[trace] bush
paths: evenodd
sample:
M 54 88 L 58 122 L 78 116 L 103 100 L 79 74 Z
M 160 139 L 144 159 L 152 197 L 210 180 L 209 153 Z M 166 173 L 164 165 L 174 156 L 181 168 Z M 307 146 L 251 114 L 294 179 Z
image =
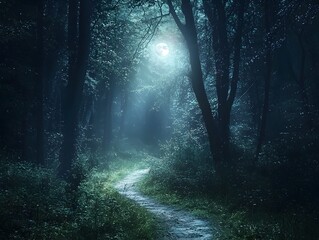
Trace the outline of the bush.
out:
M 143 209 L 120 195 L 109 185 L 110 180 L 108 173 L 89 172 L 78 166 L 79 173 L 85 173 L 78 189 L 69 192 L 70 187 L 63 181 L 55 177 L 54 172 L 50 170 L 41 168 L 28 163 L 16 163 L 0 162 L 0 239 L 42 239 L 63 240 L 76 239 L 80 240 L 115 239 L 129 240 L 154 239 L 154 230 L 156 226 L 152 216 Z
M 149 213 L 145 210 L 129 200 L 128 200 L 123 197 L 108 185 L 108 176 L 104 173 L 93 172 L 80 186 L 79 191 L 79 195 L 77 215 L 76 220 L 79 230 L 79 239 L 125 239 L 129 240 L 154 239 L 155 222 Z
M 318 149 L 316 144 L 318 136 L 310 135 L 305 138 L 284 138 L 265 144 L 257 162 L 253 162 L 254 158 L 252 152 L 232 145 L 230 154 L 236 161 L 231 162 L 232 166 L 227 169 L 227 179 L 222 182 L 217 182 L 212 173 L 209 159 L 204 149 L 191 140 L 172 140 L 163 146 L 163 159 L 159 159 L 154 162 L 149 177 L 140 187 L 143 191 L 154 196 L 161 201 L 180 205 L 195 212 L 217 218 L 222 226 L 226 230 L 221 239 L 302 239 L 313 240 L 318 239 L 319 231 L 315 226 L 318 221 L 318 186 L 319 181 L 318 174 Z
M 163 159 L 156 159 L 152 164 L 150 174 L 150 180 L 160 184 L 164 187 L 172 191 L 177 191 L 185 194 L 196 191 L 204 193 L 211 187 L 213 180 L 213 174 L 211 161 L 208 153 L 197 144 L 194 144 L 190 138 L 189 141 L 180 142 L 176 139 L 168 142 L 162 145 Z
M 28 163 L 11 163 L 1 162 L 0 167 L 0 239 L 69 239 L 72 229 L 68 226 L 61 224 L 69 219 L 71 215 L 71 211 L 68 207 L 65 191 L 65 183 L 55 177 L 52 171 L 40 168 Z

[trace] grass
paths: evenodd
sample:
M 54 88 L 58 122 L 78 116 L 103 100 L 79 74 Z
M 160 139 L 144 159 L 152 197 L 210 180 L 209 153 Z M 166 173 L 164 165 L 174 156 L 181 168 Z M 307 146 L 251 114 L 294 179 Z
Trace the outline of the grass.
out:
M 203 194 L 187 193 L 182 194 L 177 191 L 169 191 L 166 187 L 155 181 L 154 182 L 150 176 L 139 184 L 140 191 L 147 195 L 151 196 L 162 203 L 172 205 L 187 210 L 200 217 L 210 220 L 213 225 L 218 225 L 221 230 L 221 235 L 217 238 L 220 240 L 290 240 L 302 240 L 318 240 L 318 228 L 316 225 L 316 214 L 306 214 L 302 212 L 291 211 L 274 213 L 261 210 L 256 211 L 252 209 L 243 208 L 234 204 L 233 199 L 230 199 L 225 196 L 212 196 Z
M 169 191 L 164 187 L 159 184 L 155 183 L 148 177 L 138 184 L 139 190 L 144 194 L 150 196 L 155 199 L 161 203 L 173 206 L 177 208 L 183 209 L 188 211 L 199 217 L 210 221 L 213 226 L 217 226 L 220 231 L 222 228 L 221 234 L 223 237 L 228 236 L 224 229 L 224 224 L 223 217 L 227 218 L 226 214 L 226 209 L 222 206 L 206 197 L 202 195 L 182 195 L 177 192 Z M 222 239 L 227 239 L 225 238 L 219 238 Z
M 106 170 L 97 171 L 93 172 L 84 183 L 80 186 L 81 197 L 79 198 L 81 203 L 80 206 L 84 206 L 80 210 L 81 224 L 82 228 L 81 236 L 86 236 L 82 239 L 96 239 L 96 233 L 100 239 L 112 239 L 135 240 L 151 240 L 156 238 L 157 220 L 147 211 L 138 205 L 133 201 L 126 198 L 121 195 L 115 190 L 113 186 L 130 172 L 138 169 L 145 168 L 149 165 L 149 156 L 143 153 L 136 153 L 132 154 L 126 153 L 113 153 L 110 157 L 111 161 L 108 162 L 108 166 Z M 95 231 L 95 235 L 90 234 Z
M 128 240 L 148 240 L 155 239 L 159 221 L 144 209 L 116 192 L 113 187 L 115 183 L 132 171 L 149 167 L 154 163 L 153 158 L 143 153 L 133 154 L 112 154 L 107 169 L 92 171 L 81 184 L 77 192 L 71 196 L 65 190 L 66 183 L 55 177 L 53 171 L 40 168 L 28 163 L 11 163 L 0 160 L 0 239 L 43 239 L 62 240 L 66 239 L 85 240 L 107 239 Z M 203 194 L 203 190 L 196 193 L 190 191 L 181 193 L 176 190 L 169 190 L 160 180 L 171 183 L 173 178 L 166 178 L 169 171 L 164 170 L 156 182 L 150 176 L 140 183 L 139 187 L 142 192 L 155 198 L 160 202 L 185 209 L 200 217 L 210 220 L 213 225 L 218 225 L 222 230 L 219 240 L 318 240 L 319 230 L 317 224 L 319 214 L 306 212 L 301 209 L 290 209 L 284 212 L 269 211 L 262 209 L 244 207 L 233 197 L 222 195 Z M 77 209 L 72 209 L 72 199 L 76 201 Z M 187 178 L 183 182 L 183 186 L 188 182 Z M 190 186 L 194 186 L 193 181 Z
M 146 166 L 146 162 L 138 161 L 142 156 L 127 157 L 117 156 L 109 163 L 109 170 L 93 171 L 81 182 L 78 191 L 70 193 L 66 190 L 67 183 L 57 178 L 52 170 L 43 169 L 28 163 L 13 163 L 0 161 L 0 239 L 39 239 L 66 240 L 70 239 L 81 240 L 115 239 L 120 240 L 151 240 L 156 238 L 157 221 L 146 210 L 122 196 L 112 187 L 114 183 L 134 169 Z
M 111 155 L 112 161 L 109 162 L 108 169 L 108 182 L 112 185 L 121 179 L 132 171 L 144 168 L 148 168 L 150 165 L 151 160 L 152 162 L 152 157 L 145 153 L 141 152 L 140 153 L 130 154 L 119 154 L 113 153 L 113 155 Z
M 83 183 L 80 188 L 80 207 L 78 211 L 78 223 L 80 227 L 80 235 L 85 239 L 125 239 L 129 240 L 148 239 L 155 239 L 156 222 L 151 214 L 150 214 L 144 209 L 136 204 L 132 201 L 123 197 L 111 187 L 112 183 L 108 179 L 107 174 L 96 172 L 91 175 L 86 182 Z M 114 176 L 119 176 L 119 173 L 114 172 Z

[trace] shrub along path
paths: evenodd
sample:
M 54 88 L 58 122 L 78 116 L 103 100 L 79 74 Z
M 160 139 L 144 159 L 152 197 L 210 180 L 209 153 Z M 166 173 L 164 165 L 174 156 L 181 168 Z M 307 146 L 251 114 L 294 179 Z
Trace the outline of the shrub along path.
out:
M 184 211 L 179 210 L 175 208 L 158 203 L 152 199 L 142 195 L 137 189 L 136 185 L 149 171 L 149 169 L 144 169 L 142 170 L 137 170 L 132 172 L 119 182 L 115 186 L 119 193 L 136 202 L 157 216 L 157 217 L 162 225 L 163 223 L 166 227 L 161 230 L 160 237 L 161 240 L 166 240 L 181 239 L 185 240 L 190 239 L 195 240 L 210 240 L 217 239 L 218 233 L 217 228 L 215 228 L 208 222 L 204 220 L 199 219 Z

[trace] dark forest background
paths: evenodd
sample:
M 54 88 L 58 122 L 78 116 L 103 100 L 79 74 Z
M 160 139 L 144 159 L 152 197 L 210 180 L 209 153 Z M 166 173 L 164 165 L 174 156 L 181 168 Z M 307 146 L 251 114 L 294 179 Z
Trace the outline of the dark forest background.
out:
M 151 162 L 151 172 L 146 183 L 160 186 L 162 190 L 183 196 L 204 196 L 213 201 L 221 202 L 230 206 L 230 212 L 247 212 L 247 222 L 258 222 L 254 229 L 247 230 L 251 225 L 229 227 L 237 230 L 227 239 L 318 239 L 319 161 L 319 2 L 314 0 L 224 0 L 182 1 L 62 0 L 0 0 L 0 99 L 0 239 L 151 239 L 150 235 L 126 235 L 134 225 L 125 225 L 122 221 L 132 209 L 112 189 L 103 195 L 101 185 L 93 173 L 110 172 L 110 164 L 120 158 L 143 158 L 142 152 L 156 157 Z M 169 45 L 171 58 L 154 57 L 151 46 L 163 40 Z M 94 219 L 102 208 L 112 210 L 112 216 L 99 221 L 109 223 L 99 227 Z M 93 203 L 91 211 L 84 209 L 91 200 L 101 207 L 99 211 Z M 137 208 L 130 221 L 137 223 L 136 218 L 143 210 Z M 93 184 L 99 190 L 91 192 Z

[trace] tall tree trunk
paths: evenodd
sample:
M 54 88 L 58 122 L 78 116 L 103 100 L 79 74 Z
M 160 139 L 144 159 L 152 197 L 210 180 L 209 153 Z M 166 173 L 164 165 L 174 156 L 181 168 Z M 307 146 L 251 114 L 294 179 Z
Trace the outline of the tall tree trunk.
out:
M 299 87 L 299 91 L 301 96 L 302 106 L 303 113 L 305 118 L 305 124 L 308 130 L 310 130 L 313 128 L 313 124 L 311 115 L 311 111 L 309 105 L 309 101 L 306 88 L 305 85 L 305 69 L 306 53 L 303 41 L 302 32 L 298 35 L 298 39 L 301 51 L 300 67 L 299 78 L 297 81 Z
M 185 17 L 185 24 L 182 23 L 178 17 L 173 6 L 172 1 L 167 1 L 170 11 L 178 27 L 182 33 L 184 37 L 187 44 L 188 49 L 191 68 L 191 84 L 197 101 L 201 110 L 205 127 L 207 132 L 210 148 L 213 158 L 216 171 L 220 172 L 222 161 L 221 145 L 218 138 L 219 134 L 217 123 L 216 119 L 214 119 L 211 108 L 205 89 L 203 79 L 203 75 L 200 61 L 199 56 L 199 52 L 197 34 L 194 18 L 192 11 L 192 7 L 189 0 L 182 0 L 182 6 L 181 4 L 182 11 Z
M 225 10 L 222 1 L 214 1 L 212 5 L 209 1 L 203 0 L 204 9 L 213 29 L 214 34 L 213 39 L 213 48 L 216 53 L 215 66 L 217 70 L 216 77 L 216 87 L 218 98 L 218 117 L 214 118 L 208 98 L 204 87 L 203 76 L 199 54 L 197 34 L 191 3 L 189 0 L 182 0 L 181 8 L 185 18 L 185 25 L 181 22 L 176 13 L 173 6 L 172 1 L 167 1 L 171 13 L 178 27 L 182 33 L 186 41 L 189 52 L 191 69 L 191 84 L 201 111 L 208 136 L 211 151 L 214 161 L 215 168 L 218 173 L 222 175 L 226 166 L 225 163 L 229 156 L 229 137 L 230 114 L 236 93 L 239 76 L 240 51 L 241 47 L 243 26 L 244 2 L 238 2 L 237 27 L 235 36 L 233 77 L 230 82 L 229 72 L 230 70 L 230 52 L 228 44 L 227 25 Z
M 216 83 L 216 89 L 218 101 L 218 116 L 217 120 L 218 122 L 219 136 L 221 146 L 219 146 L 223 155 L 223 162 L 227 161 L 229 157 L 228 153 L 229 149 L 229 132 L 230 114 L 230 110 L 228 107 L 227 100 L 229 88 L 229 83 L 230 57 L 229 42 L 227 34 L 226 17 L 225 10 L 222 2 L 219 0 L 212 2 L 207 0 L 203 0 L 203 4 L 205 13 L 210 23 L 212 30 L 212 45 L 214 52 L 214 63 L 216 71 L 215 77 Z
M 48 105 L 49 109 L 50 107 L 54 113 L 50 115 L 47 121 L 47 132 L 61 132 L 61 92 L 62 79 L 59 75 L 58 70 L 65 57 L 64 53 L 66 49 L 66 35 L 65 28 L 67 13 L 67 2 L 59 0 L 49 0 L 47 4 L 47 15 L 49 19 L 53 19 L 53 21 L 50 25 L 50 29 L 54 34 L 54 39 L 52 39 L 54 43 L 50 48 L 46 56 L 45 66 L 47 66 L 46 73 L 46 84 L 44 92 L 46 97 L 44 105 Z
M 36 61 L 37 63 L 37 70 L 36 93 L 36 107 L 37 105 L 36 114 L 36 128 L 37 132 L 36 139 L 36 147 L 37 151 L 36 158 L 38 164 L 43 166 L 45 162 L 44 157 L 44 119 L 43 100 L 44 68 L 43 64 L 44 58 L 44 0 L 39 0 L 38 4 L 37 21 L 37 57 Z
M 311 68 L 312 68 L 311 75 L 312 80 L 314 83 L 314 87 L 313 92 L 315 106 L 317 111 L 319 110 L 319 94 L 314 94 L 319 92 L 319 52 L 316 51 L 315 44 L 308 44 L 307 42 L 307 46 L 309 47 L 310 56 Z
M 105 98 L 105 105 L 104 103 L 105 108 L 104 110 L 105 112 L 104 125 L 103 140 L 102 145 L 102 149 L 106 151 L 109 150 L 110 145 L 112 138 L 112 113 L 113 99 L 114 95 L 113 92 L 114 90 L 112 84 L 110 85 L 110 89 L 107 90 Z
M 89 57 L 90 33 L 90 0 L 80 0 L 79 27 L 78 48 L 76 61 L 73 61 L 73 52 L 74 48 L 69 45 L 70 57 L 70 62 L 69 79 L 66 91 L 64 114 L 65 118 L 64 119 L 63 140 L 60 157 L 59 175 L 67 179 L 70 177 L 70 173 L 72 166 L 72 164 L 76 157 L 76 147 L 78 124 L 78 117 L 80 108 L 83 89 Z M 73 20 L 69 24 L 69 44 L 73 43 L 76 36 L 74 33 L 74 21 L 76 21 L 76 10 L 71 8 L 77 6 L 76 1 L 70 0 L 69 12 L 72 16 L 68 18 Z
M 271 11 L 271 4 L 269 0 L 264 0 L 265 14 L 265 26 L 266 46 L 267 50 L 266 51 L 266 58 L 265 62 L 266 68 L 266 73 L 264 81 L 264 96 L 262 112 L 261 120 L 258 138 L 257 141 L 257 145 L 255 155 L 255 161 L 258 161 L 258 159 L 261 149 L 263 143 L 266 135 L 267 121 L 269 109 L 269 101 L 270 89 L 272 70 L 272 59 L 271 40 L 270 36 L 266 36 L 270 33 L 271 15 L 270 17 Z
M 230 90 L 226 100 L 225 106 L 223 106 L 223 113 L 220 124 L 222 131 L 222 136 L 221 136 L 223 148 L 224 158 L 226 161 L 230 161 L 231 157 L 229 152 L 230 136 L 230 116 L 232 107 L 236 96 L 239 78 L 240 78 L 240 61 L 241 55 L 242 39 L 244 23 L 244 14 L 245 2 L 246 1 L 242 0 L 237 3 L 237 19 L 235 36 L 234 41 L 234 47 L 233 68 L 232 77 L 230 80 Z M 227 73 L 229 74 L 229 70 Z
M 215 76 L 216 82 L 216 89 L 218 100 L 218 124 L 220 135 L 219 135 L 224 162 L 229 161 L 231 157 L 229 153 L 230 135 L 230 115 L 232 107 L 237 91 L 237 87 L 239 79 L 240 59 L 242 42 L 243 22 L 245 1 L 239 1 L 235 2 L 236 6 L 237 16 L 236 30 L 234 38 L 233 57 L 233 68 L 232 78 L 230 78 L 231 60 L 230 62 L 232 50 L 229 49 L 229 39 L 227 31 L 227 22 L 224 4 L 223 4 L 221 0 L 217 0 L 213 2 L 207 0 L 203 0 L 204 10 L 212 28 L 212 46 L 214 50 L 214 60 L 216 72 Z
M 124 136 L 125 128 L 126 113 L 127 113 L 129 98 L 129 94 L 127 89 L 126 89 L 122 92 L 121 103 L 121 111 L 120 128 L 120 137 L 122 137 Z

